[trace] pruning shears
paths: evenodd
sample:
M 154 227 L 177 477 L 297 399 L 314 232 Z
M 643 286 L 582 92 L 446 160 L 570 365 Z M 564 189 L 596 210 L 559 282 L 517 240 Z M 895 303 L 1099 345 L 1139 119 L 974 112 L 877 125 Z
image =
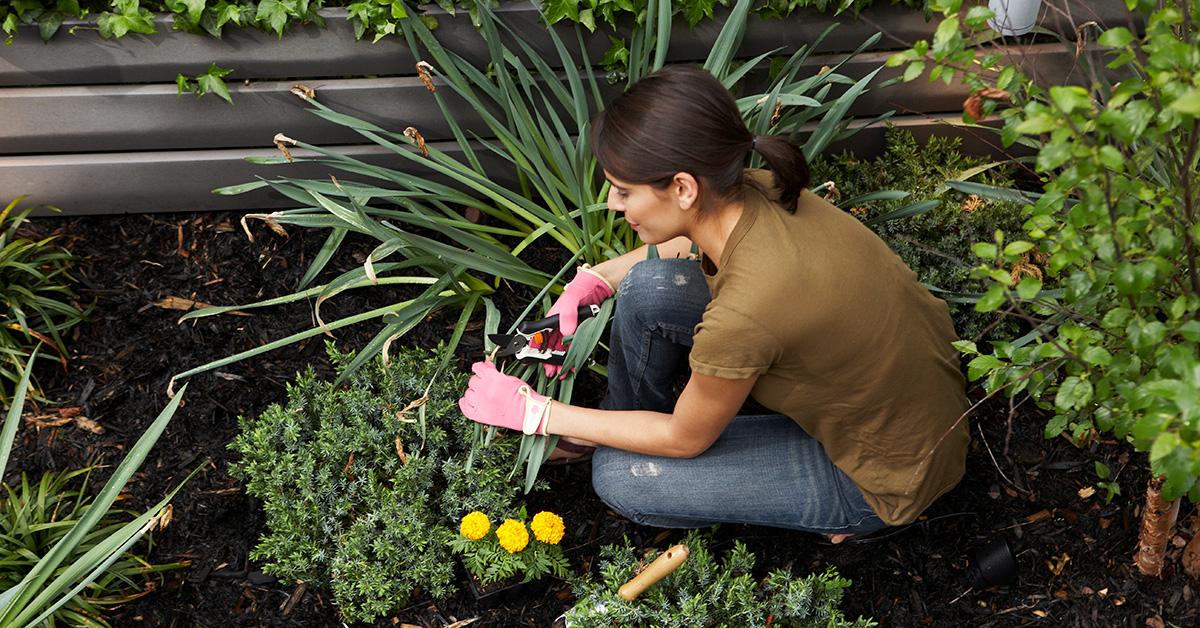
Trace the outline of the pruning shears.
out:
M 566 349 L 554 349 L 549 344 L 550 334 L 558 329 L 560 317 L 556 314 L 539 320 L 520 322 L 513 334 L 489 334 L 488 339 L 498 346 L 493 355 L 497 357 L 514 357 L 517 361 L 543 363 L 560 365 L 565 361 Z M 600 310 L 599 305 L 580 305 L 577 311 L 579 321 L 581 322 L 598 314 Z

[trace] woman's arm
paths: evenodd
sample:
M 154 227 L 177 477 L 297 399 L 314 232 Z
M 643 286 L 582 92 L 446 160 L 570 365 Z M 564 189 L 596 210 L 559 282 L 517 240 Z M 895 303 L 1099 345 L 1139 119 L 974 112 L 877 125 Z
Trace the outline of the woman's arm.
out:
M 608 411 L 587 408 L 552 402 L 548 433 L 579 439 L 633 452 L 667 457 L 690 458 L 703 453 L 721 434 L 748 397 L 757 377 L 741 380 L 732 380 L 693 373 L 671 414 L 647 411 Z
M 604 278 L 612 288 L 616 288 L 632 266 L 638 262 L 646 259 L 648 245 L 643 245 L 634 250 L 596 265 L 591 269 Z M 665 259 L 681 257 L 687 257 L 690 253 L 692 242 L 683 235 L 672 240 L 658 245 L 659 256 Z

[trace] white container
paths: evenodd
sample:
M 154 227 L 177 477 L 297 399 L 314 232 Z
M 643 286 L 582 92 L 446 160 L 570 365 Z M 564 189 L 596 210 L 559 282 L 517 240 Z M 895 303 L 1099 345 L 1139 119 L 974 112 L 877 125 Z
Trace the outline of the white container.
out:
M 988 21 L 989 26 L 994 30 L 1003 35 L 1010 36 L 1022 35 L 1032 30 L 1036 23 L 1042 2 L 1041 0 L 989 0 L 988 7 L 995 13 L 995 17 Z

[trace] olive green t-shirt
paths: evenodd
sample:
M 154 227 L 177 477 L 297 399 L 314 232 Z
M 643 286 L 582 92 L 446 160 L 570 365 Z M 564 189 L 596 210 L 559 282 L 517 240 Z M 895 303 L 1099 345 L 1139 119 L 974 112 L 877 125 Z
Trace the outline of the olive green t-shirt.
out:
M 859 221 L 811 192 L 803 192 L 792 215 L 779 206 L 769 171 L 747 171 L 744 210 L 723 251 L 717 268 L 701 257 L 712 298 L 695 333 L 689 364 L 694 372 L 731 380 L 759 375 L 751 395 L 761 405 L 794 419 L 806 432 L 820 442 L 835 465 L 853 480 L 882 521 L 894 525 L 912 522 L 936 498 L 957 484 L 963 473 L 969 436 L 966 421 L 960 419 L 968 406 L 957 351 L 949 344 L 956 339 L 947 306 L 919 283 L 917 277 L 885 243 Z

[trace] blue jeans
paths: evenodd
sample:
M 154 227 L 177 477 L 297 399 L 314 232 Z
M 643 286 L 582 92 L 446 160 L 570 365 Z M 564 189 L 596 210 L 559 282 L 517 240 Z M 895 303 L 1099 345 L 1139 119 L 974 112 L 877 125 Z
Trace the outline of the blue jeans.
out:
M 713 445 L 701 455 L 688 459 L 651 456 L 598 446 L 592 460 L 593 485 L 600 498 L 612 508 L 638 524 L 669 528 L 693 528 L 724 522 L 761 525 L 822 533 L 866 534 L 885 527 L 847 475 L 833 465 L 822 446 L 789 417 L 777 414 L 736 416 Z M 694 329 L 711 297 L 698 263 L 681 259 L 654 259 L 637 263 L 620 284 L 611 333 L 608 394 L 601 407 L 611 410 L 647 410 L 672 413 L 676 399 L 675 387 L 686 370 Z

